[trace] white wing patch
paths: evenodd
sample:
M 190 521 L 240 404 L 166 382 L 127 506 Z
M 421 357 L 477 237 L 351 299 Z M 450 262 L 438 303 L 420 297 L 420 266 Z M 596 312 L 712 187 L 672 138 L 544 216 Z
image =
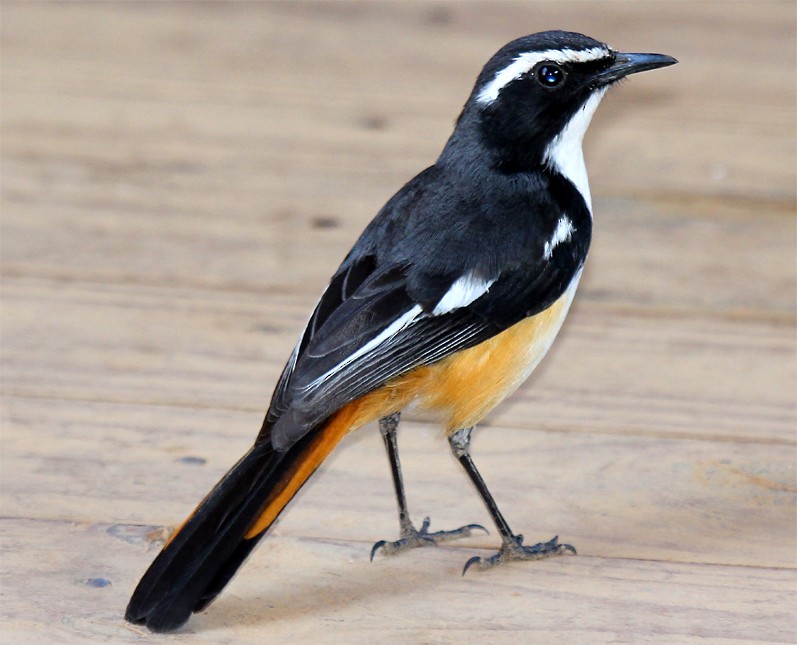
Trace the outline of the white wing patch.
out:
M 495 280 L 486 280 L 477 277 L 470 273 L 457 279 L 437 304 L 431 314 L 436 316 L 445 314 L 457 309 L 467 306 L 486 293 Z
M 380 333 L 331 369 L 301 388 L 304 391 L 312 390 L 356 360 L 370 353 L 381 345 L 389 342 L 394 336 L 414 322 L 423 312 L 422 305 L 416 305 L 395 320 Z M 485 280 L 468 274 L 455 281 L 438 303 L 432 312 L 434 316 L 441 315 L 468 305 L 487 292 L 495 280 Z
M 591 195 L 582 147 L 583 137 L 597 108 L 605 93 L 607 87 L 595 92 L 574 115 L 559 135 L 557 135 L 544 151 L 544 160 L 547 165 L 553 168 L 567 179 L 578 189 L 591 214 L 592 210 Z
M 421 305 L 416 305 L 394 321 L 379 334 L 347 357 L 334 367 L 323 374 L 301 389 L 305 391 L 313 389 L 331 376 L 335 374 L 362 356 L 366 355 L 380 345 L 388 341 L 394 336 L 409 325 L 422 313 L 422 309 Z
M 555 248 L 562 243 L 570 240 L 575 229 L 570 219 L 566 216 L 562 216 L 559 220 L 556 228 L 550 240 L 546 241 L 544 245 L 544 252 L 543 256 L 545 260 L 549 260 Z
M 477 96 L 477 102 L 483 105 L 489 105 L 497 99 L 500 92 L 505 86 L 529 71 L 540 62 L 547 61 L 559 63 L 574 63 L 595 61 L 611 55 L 610 49 L 602 47 L 581 50 L 563 49 L 554 49 L 536 52 L 528 52 L 520 54 L 512 63 L 498 72 L 492 80 L 484 86 Z

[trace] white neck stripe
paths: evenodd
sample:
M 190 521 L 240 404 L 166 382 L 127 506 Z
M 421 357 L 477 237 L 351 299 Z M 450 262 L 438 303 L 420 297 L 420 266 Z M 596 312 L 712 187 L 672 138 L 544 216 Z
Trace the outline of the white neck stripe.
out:
M 477 96 L 476 101 L 483 105 L 488 105 L 496 100 L 501 90 L 508 84 L 532 69 L 537 64 L 544 61 L 550 61 L 558 63 L 574 63 L 589 62 L 610 56 L 610 50 L 604 47 L 595 47 L 588 49 L 579 50 L 567 49 L 553 49 L 542 51 L 522 53 L 515 58 L 513 62 L 498 72 L 492 80 L 484 86 Z
M 583 137 L 598 106 L 605 93 L 607 88 L 601 88 L 593 93 L 587 101 L 578 110 L 563 129 L 544 150 L 544 162 L 570 181 L 581 194 L 590 212 L 592 212 L 592 202 L 586 167 L 584 160 L 582 146 Z

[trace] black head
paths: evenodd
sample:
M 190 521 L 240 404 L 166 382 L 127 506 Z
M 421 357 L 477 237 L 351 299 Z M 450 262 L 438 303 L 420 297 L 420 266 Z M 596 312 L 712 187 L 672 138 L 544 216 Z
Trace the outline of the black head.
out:
M 497 153 L 495 163 L 504 170 L 511 171 L 537 166 L 545 162 L 547 151 L 554 140 L 569 129 L 572 140 L 580 148 L 581 139 L 600 100 L 609 86 L 630 74 L 673 64 L 677 61 L 671 57 L 657 54 L 626 54 L 617 52 L 605 44 L 581 34 L 561 31 L 549 31 L 530 35 L 510 42 L 495 54 L 484 67 L 463 112 L 462 119 L 478 125 L 483 143 Z

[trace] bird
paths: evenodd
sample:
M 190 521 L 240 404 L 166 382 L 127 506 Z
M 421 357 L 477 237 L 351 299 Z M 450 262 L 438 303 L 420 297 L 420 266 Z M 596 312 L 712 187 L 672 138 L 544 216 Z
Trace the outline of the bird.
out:
M 428 517 L 418 529 L 410 519 L 398 453 L 397 431 L 402 410 L 411 405 L 424 410 L 444 429 L 451 450 L 475 486 L 501 538 L 501 547 L 492 557 L 473 556 L 464 567 L 486 569 L 511 560 L 533 560 L 576 551 L 556 538 L 528 546 L 512 531 L 471 458 L 471 429 L 529 377 L 551 346 L 567 314 L 581 276 L 592 236 L 592 203 L 581 140 L 606 90 L 629 75 L 671 65 L 677 60 L 662 54 L 622 52 L 583 34 L 557 30 L 525 35 L 506 44 L 484 65 L 438 159 L 393 195 L 366 227 L 329 282 L 278 379 L 261 428 L 253 444 L 171 536 L 139 582 L 126 608 L 125 619 L 159 633 L 177 630 L 216 598 L 302 486 L 347 433 L 377 421 L 388 455 L 398 505 L 400 532 L 397 541 L 377 541 L 370 554 L 389 554 L 469 535 L 485 527 L 474 523 L 449 531 L 429 532 Z

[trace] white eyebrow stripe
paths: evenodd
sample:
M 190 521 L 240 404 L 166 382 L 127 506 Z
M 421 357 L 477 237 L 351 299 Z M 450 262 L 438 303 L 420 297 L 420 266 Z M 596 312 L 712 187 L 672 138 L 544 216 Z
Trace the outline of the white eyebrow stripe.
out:
M 477 96 L 476 101 L 483 105 L 488 105 L 496 100 L 500 92 L 506 85 L 523 75 L 539 63 L 545 61 L 550 61 L 558 63 L 574 63 L 589 62 L 609 56 L 610 50 L 603 47 L 595 47 L 588 49 L 579 50 L 567 49 L 554 49 L 536 52 L 529 52 L 523 53 L 516 57 L 513 62 L 498 72 L 492 80 L 484 86 Z
M 575 229 L 570 219 L 564 214 L 559 220 L 556 228 L 550 240 L 545 242 L 544 247 L 544 259 L 548 261 L 551 257 L 554 249 L 560 244 L 570 240 Z
M 435 316 L 442 315 L 467 306 L 486 293 L 495 281 L 494 279 L 486 280 L 476 277 L 471 273 L 462 276 L 455 281 L 441 299 L 431 313 Z

